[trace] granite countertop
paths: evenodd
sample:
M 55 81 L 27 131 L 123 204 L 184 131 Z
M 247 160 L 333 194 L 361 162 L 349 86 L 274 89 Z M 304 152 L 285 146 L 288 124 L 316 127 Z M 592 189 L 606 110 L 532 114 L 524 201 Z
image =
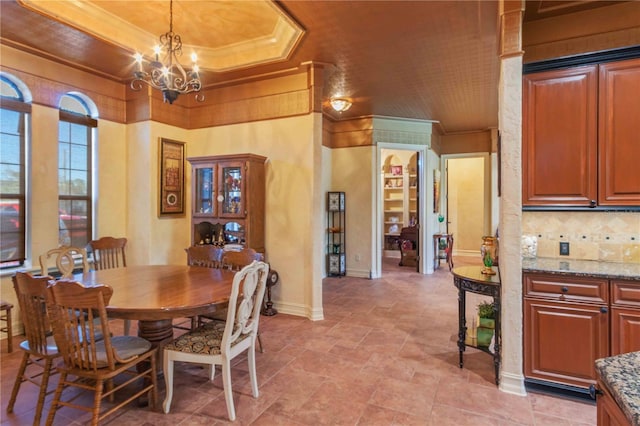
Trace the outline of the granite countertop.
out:
M 595 360 L 595 367 L 601 379 L 633 426 L 640 426 L 640 351 L 638 351 Z
M 523 272 L 542 272 L 547 273 L 579 275 L 593 277 L 599 277 L 609 279 L 625 279 L 640 280 L 640 264 L 636 263 L 627 263 L 605 262 L 586 260 L 547 258 L 536 257 L 538 258 L 522 258 L 522 268 Z

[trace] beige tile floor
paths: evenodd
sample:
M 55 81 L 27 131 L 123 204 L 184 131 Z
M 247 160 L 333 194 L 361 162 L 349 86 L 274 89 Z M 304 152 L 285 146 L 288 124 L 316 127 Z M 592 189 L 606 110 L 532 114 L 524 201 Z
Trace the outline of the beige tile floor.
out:
M 447 267 L 440 268 L 432 275 L 419 275 L 410 268 L 395 266 L 395 262 L 385 262 L 385 272 L 382 279 L 332 278 L 324 280 L 324 321 L 313 322 L 306 319 L 282 314 L 261 318 L 261 333 L 266 352 L 256 354 L 260 395 L 256 400 L 251 395 L 245 357 L 235 364 L 232 374 L 238 424 L 265 425 L 512 425 L 596 425 L 596 405 L 531 393 L 524 397 L 501 393 L 494 384 L 492 361 L 488 354 L 469 349 L 465 354 L 465 368 L 459 369 L 456 341 L 457 325 L 457 294 Z M 219 370 L 213 383 L 207 380 L 206 370 L 196 365 L 182 364 L 176 368 L 174 398 L 171 413 L 166 415 L 159 409 L 141 408 L 134 404 L 109 418 L 104 424 L 119 425 L 214 425 L 228 423 Z M 13 414 L 6 414 L 6 407 L 21 354 L 19 349 L 9 356 L 3 341 L 0 373 L 1 425 L 30 425 L 38 388 L 28 383 L 24 384 Z M 87 423 L 87 414 L 65 409 L 57 412 L 55 425 L 77 425 Z M 474 258 L 455 258 L 457 265 L 475 263 Z M 164 397 L 164 384 L 160 383 L 159 404 Z

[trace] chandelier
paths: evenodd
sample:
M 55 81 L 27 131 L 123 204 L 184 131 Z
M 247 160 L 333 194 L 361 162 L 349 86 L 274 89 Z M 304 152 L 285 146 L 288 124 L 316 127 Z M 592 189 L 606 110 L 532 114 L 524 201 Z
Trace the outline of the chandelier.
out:
M 202 84 L 198 74 L 197 55 L 193 52 L 191 59 L 193 63 L 191 71 L 184 69 L 178 59 L 182 54 L 182 43 L 180 35 L 173 33 L 173 0 L 170 0 L 170 26 L 169 31 L 159 37 L 160 45 L 154 46 L 155 59 L 149 62 L 149 70 L 144 70 L 143 65 L 143 55 L 139 53 L 134 54 L 138 69 L 134 72 L 134 80 L 130 83 L 133 90 L 138 91 L 143 87 L 143 83 L 162 91 L 164 102 L 171 104 L 177 99 L 178 95 L 194 92 L 200 92 Z M 196 93 L 196 100 L 200 102 L 204 101 L 204 94 Z

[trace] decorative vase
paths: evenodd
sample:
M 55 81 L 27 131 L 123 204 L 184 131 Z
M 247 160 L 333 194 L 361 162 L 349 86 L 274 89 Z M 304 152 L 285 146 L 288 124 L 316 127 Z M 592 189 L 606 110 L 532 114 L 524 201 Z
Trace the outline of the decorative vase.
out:
M 492 268 L 495 265 L 497 265 L 498 253 L 498 241 L 496 237 L 490 236 L 484 236 L 482 245 L 480 250 L 483 261 L 484 267 L 481 272 L 488 275 L 492 275 L 496 273 Z

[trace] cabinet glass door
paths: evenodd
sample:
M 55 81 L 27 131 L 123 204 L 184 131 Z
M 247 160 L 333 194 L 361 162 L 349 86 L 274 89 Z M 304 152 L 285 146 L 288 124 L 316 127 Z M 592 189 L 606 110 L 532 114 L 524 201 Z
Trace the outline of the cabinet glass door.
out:
M 243 163 L 239 162 L 219 164 L 220 173 L 219 190 L 218 202 L 220 202 L 219 207 L 219 217 L 244 217 L 245 213 L 244 202 L 244 191 L 243 168 Z
M 195 169 L 194 176 L 195 183 L 194 204 L 194 215 L 212 216 L 215 215 L 214 188 L 214 178 L 215 174 L 213 165 L 208 167 L 199 167 Z

